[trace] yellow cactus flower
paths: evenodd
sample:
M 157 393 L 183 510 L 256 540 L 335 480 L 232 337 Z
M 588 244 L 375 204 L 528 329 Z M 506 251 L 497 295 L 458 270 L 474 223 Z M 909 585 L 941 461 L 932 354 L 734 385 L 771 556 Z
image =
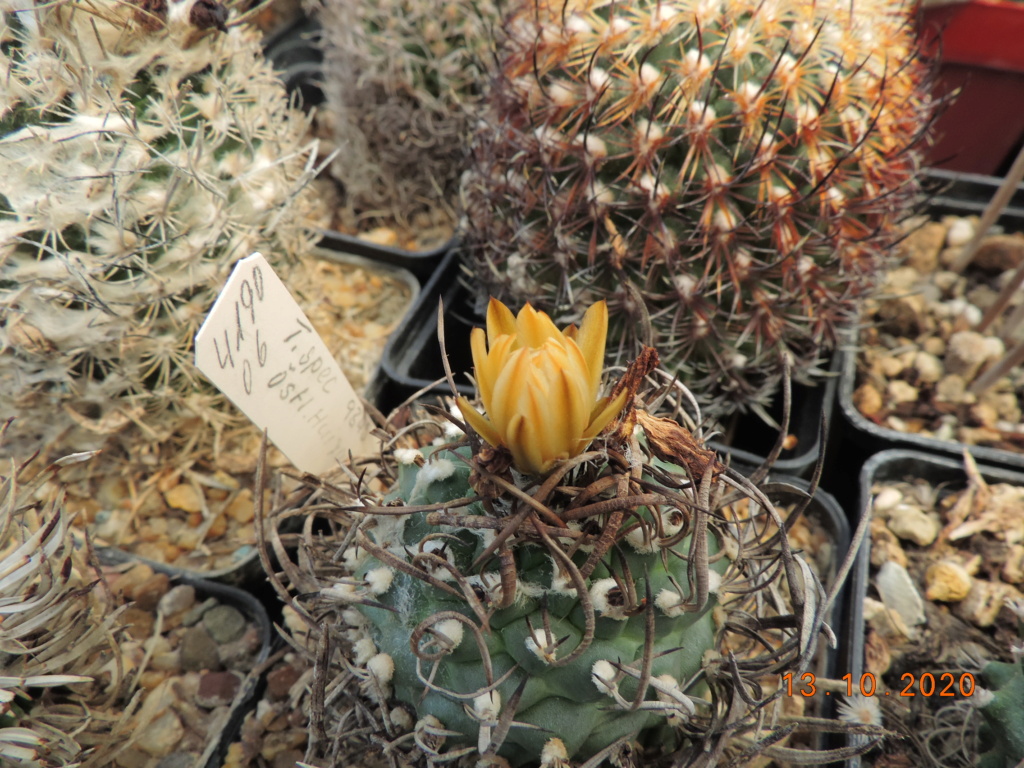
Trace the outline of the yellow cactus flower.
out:
M 482 415 L 462 396 L 457 402 L 466 421 L 489 445 L 507 447 L 518 470 L 528 474 L 544 474 L 558 461 L 577 455 L 622 411 L 628 393 L 624 391 L 613 398 L 598 398 L 608 326 L 607 304 L 602 300 L 588 309 L 578 330 L 573 324 L 560 332 L 548 316 L 526 304 L 516 317 L 503 303 L 492 298 L 487 310 L 486 329 L 475 328 L 470 337 L 478 391 L 487 416 Z

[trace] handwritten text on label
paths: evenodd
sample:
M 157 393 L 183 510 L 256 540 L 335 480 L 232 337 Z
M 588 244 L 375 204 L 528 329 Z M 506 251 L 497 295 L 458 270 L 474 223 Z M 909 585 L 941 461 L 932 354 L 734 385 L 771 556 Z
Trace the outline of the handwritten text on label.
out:
M 239 261 L 194 340 L 197 367 L 259 427 L 267 429 L 269 438 L 299 469 L 319 475 L 333 467 L 351 451 L 357 453 L 371 447 L 369 432 L 371 426 L 358 397 L 324 343 L 289 292 L 262 255 L 256 253 Z

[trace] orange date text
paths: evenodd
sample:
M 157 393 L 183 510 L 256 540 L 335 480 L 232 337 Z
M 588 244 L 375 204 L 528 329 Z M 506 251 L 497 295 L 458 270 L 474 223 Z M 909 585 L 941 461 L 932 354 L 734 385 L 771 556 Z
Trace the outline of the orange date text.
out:
M 879 695 L 907 697 L 922 696 L 953 697 L 957 696 L 968 697 L 974 695 L 976 688 L 974 675 L 968 672 L 959 673 L 945 672 L 935 674 L 928 672 L 917 674 L 908 672 L 901 675 L 899 690 L 879 690 L 874 673 L 867 672 L 862 674 L 856 680 L 850 672 L 839 679 L 846 684 L 845 695 L 849 697 L 857 694 L 867 697 Z M 819 694 L 815 673 L 805 672 L 794 681 L 793 673 L 787 673 L 782 676 L 785 695 L 809 697 Z

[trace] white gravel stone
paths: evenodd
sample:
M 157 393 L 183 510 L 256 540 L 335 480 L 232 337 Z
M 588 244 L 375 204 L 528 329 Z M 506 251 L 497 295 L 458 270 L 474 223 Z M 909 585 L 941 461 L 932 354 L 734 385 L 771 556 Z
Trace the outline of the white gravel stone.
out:
M 910 504 L 900 504 L 889 512 L 888 528 L 898 537 L 903 540 L 911 541 L 919 546 L 925 547 L 934 542 L 940 530 L 940 523 L 937 518 Z
M 875 585 L 886 608 L 897 613 L 909 629 L 925 623 L 924 601 L 917 589 L 912 578 L 904 567 L 892 562 L 886 562 L 879 570 L 875 578 Z

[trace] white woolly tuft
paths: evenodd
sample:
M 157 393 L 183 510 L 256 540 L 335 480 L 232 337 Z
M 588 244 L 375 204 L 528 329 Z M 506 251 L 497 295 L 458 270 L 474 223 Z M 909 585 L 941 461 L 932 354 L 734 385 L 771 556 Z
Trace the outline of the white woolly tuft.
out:
M 443 635 L 450 641 L 451 651 L 459 646 L 463 639 L 465 630 L 462 622 L 455 619 L 448 619 L 437 623 L 433 627 L 434 631 Z
M 362 628 L 366 627 L 369 623 L 368 618 L 355 608 L 347 608 L 342 611 L 341 617 L 345 623 L 353 627 Z
M 342 558 L 343 563 L 349 570 L 353 571 L 357 570 L 359 566 L 367 556 L 367 552 L 361 548 L 355 547 L 349 547 L 344 552 Z
M 343 602 L 357 602 L 362 600 L 362 596 L 357 587 L 349 583 L 338 583 L 328 587 L 322 588 L 320 591 L 321 596 L 327 599 L 337 600 Z
M 658 593 L 655 599 L 655 605 L 668 617 L 673 618 L 681 615 L 684 611 L 682 598 L 679 593 L 671 589 L 665 588 Z
M 612 605 L 608 595 L 619 587 L 613 578 L 599 579 L 592 584 L 590 591 L 591 600 L 595 610 L 603 616 L 616 620 L 627 620 L 624 606 Z
M 371 637 L 365 636 L 353 643 L 353 660 L 356 665 L 362 667 L 366 666 L 371 659 L 379 653 L 378 649 Z
M 473 701 L 473 708 L 475 713 L 480 720 L 489 723 L 496 723 L 501 709 L 501 699 L 500 695 L 495 689 L 489 692 L 476 697 Z
M 419 463 L 422 459 L 422 455 L 417 449 L 411 448 L 397 448 L 392 452 L 396 460 L 400 465 L 413 465 Z
M 845 722 L 857 725 L 865 725 L 882 726 L 882 715 L 879 702 L 876 697 L 856 694 L 852 697 L 847 697 L 837 705 L 838 717 Z
M 448 459 L 440 458 L 429 462 L 425 465 L 419 474 L 419 479 L 426 484 L 444 480 L 452 476 L 455 472 L 456 468 L 454 462 Z
M 553 737 L 546 741 L 541 751 L 540 762 L 541 768 L 557 768 L 567 764 L 569 758 L 566 747 L 561 739 Z
M 972 696 L 968 700 L 973 707 L 982 708 L 988 705 L 995 699 L 995 694 L 988 689 L 976 686 Z
M 379 653 L 367 660 L 366 667 L 367 671 L 381 683 L 384 684 L 388 683 L 392 680 L 394 673 L 394 662 L 391 656 L 385 653 Z
M 401 731 L 406 732 L 411 731 L 414 726 L 414 723 L 411 716 L 407 710 L 401 707 L 396 707 L 390 711 L 389 716 L 392 723 L 398 727 Z
M 616 677 L 616 671 L 612 664 L 606 660 L 602 659 L 597 661 L 592 665 L 591 674 L 591 678 L 595 685 L 601 692 L 609 695 L 617 689 L 617 685 L 614 681 Z
M 657 540 L 653 536 L 654 532 L 645 526 L 638 525 L 629 532 L 626 536 L 627 541 L 639 554 L 649 554 L 658 550 Z
M 394 568 L 383 566 L 367 571 L 364 578 L 372 595 L 381 595 L 387 592 L 393 581 L 395 574 Z
M 708 588 L 709 594 L 718 595 L 720 589 L 722 584 L 722 575 L 716 571 L 709 569 L 707 574 L 708 578 Z

